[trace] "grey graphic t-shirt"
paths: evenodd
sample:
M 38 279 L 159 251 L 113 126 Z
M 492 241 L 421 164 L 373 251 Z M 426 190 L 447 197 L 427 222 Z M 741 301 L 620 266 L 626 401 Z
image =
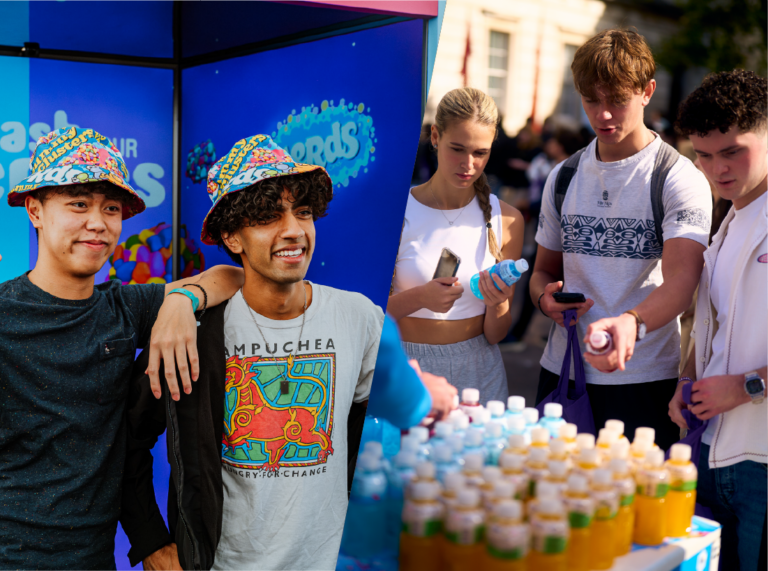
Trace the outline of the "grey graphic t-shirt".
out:
M 384 317 L 382 310 L 362 295 L 312 284 L 312 302 L 307 310 L 303 333 L 299 339 L 302 317 L 278 322 L 253 313 L 266 339 L 266 345 L 240 292 L 233 297 L 225 311 L 225 345 L 227 361 L 225 392 L 225 424 L 222 448 L 223 489 L 224 498 L 222 532 L 212 569 L 247 569 L 251 570 L 304 569 L 330 570 L 335 568 L 347 506 L 347 419 L 352 403 L 368 400 Z
M 617 316 L 639 304 L 663 282 L 661 263 L 662 247 L 656 240 L 650 193 L 650 183 L 655 159 L 662 141 L 658 136 L 651 144 L 627 159 L 609 163 L 597 161 L 594 140 L 581 156 L 579 167 L 571 183 L 562 208 L 562 217 L 558 217 L 554 202 L 553 184 L 562 165 L 555 166 L 545 185 L 536 242 L 547 249 L 563 252 L 564 292 L 581 292 L 596 303 L 577 323 L 579 341 L 583 338 L 589 324 L 602 318 Z M 681 156 L 669 172 L 663 192 L 664 218 L 662 226 L 664 242 L 678 238 L 691 239 L 706 247 L 711 223 L 712 200 L 708 182 L 689 159 Z M 634 354 L 625 371 L 604 374 L 585 364 L 587 383 L 614 385 L 647 382 L 677 377 L 680 354 L 680 326 L 678 318 L 663 327 L 650 333 L 636 345 Z M 554 324 L 540 364 L 548 371 L 560 373 L 568 334 L 565 329 Z

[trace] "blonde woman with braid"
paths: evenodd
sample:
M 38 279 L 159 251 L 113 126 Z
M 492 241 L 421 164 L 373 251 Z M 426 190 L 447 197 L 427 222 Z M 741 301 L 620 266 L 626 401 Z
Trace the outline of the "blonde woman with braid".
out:
M 407 355 L 418 361 L 422 370 L 444 377 L 459 390 L 470 387 L 479 389 L 481 401 L 506 400 L 508 393 L 506 374 L 497 344 L 505 337 L 511 325 L 510 302 L 514 289 L 494 276 L 497 289 L 485 269 L 504 259 L 520 259 L 523 242 L 524 221 L 520 212 L 491 194 L 484 171 L 497 130 L 498 112 L 493 99 L 473 87 L 454 90 L 445 95 L 438 106 L 430 140 L 438 155 L 438 170 L 428 182 L 412 189 L 409 195 L 388 312 L 398 323 Z M 456 277 L 432 279 L 443 248 L 448 248 L 462 259 Z M 469 289 L 470 277 L 482 271 L 479 286 L 485 300 L 476 298 Z

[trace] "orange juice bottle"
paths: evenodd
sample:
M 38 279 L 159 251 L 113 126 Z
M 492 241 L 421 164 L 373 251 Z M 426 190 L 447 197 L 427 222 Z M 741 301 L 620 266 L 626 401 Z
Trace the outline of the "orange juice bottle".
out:
M 484 463 L 484 459 L 482 453 L 471 453 L 463 454 L 464 464 L 462 468 L 462 472 L 465 477 L 465 482 L 468 487 L 479 487 L 484 481 L 482 475 L 482 470 Z
M 575 454 L 576 448 L 577 426 L 571 423 L 567 423 L 559 426 L 559 438 L 563 440 L 566 444 L 566 450 L 569 455 Z
M 453 472 L 451 473 L 447 473 L 444 479 L 442 491 L 438 499 L 444 506 L 444 515 L 452 507 L 455 505 L 458 496 L 458 492 L 466 486 L 466 480 L 464 476 L 461 472 Z
M 568 452 L 568 446 L 565 440 L 561 438 L 556 438 L 549 441 L 550 456 L 550 460 L 556 460 L 565 462 L 569 470 L 571 469 L 572 463 L 570 455 Z
M 548 468 L 548 471 L 543 480 L 548 482 L 555 486 L 559 495 L 562 495 L 567 487 L 568 467 L 565 461 L 561 460 L 556 460 L 550 459 L 547 464 Z
M 455 506 L 449 509 L 445 522 L 444 530 L 446 539 L 443 556 L 444 562 L 444 568 L 450 571 L 465 571 L 479 564 L 483 555 L 483 541 L 485 522 L 485 515 L 480 506 L 480 492 L 475 488 L 464 488 L 459 491 Z
M 524 465 L 525 457 L 515 454 L 503 454 L 499 460 L 503 478 L 514 485 L 515 500 L 524 501 L 528 500 L 529 482 L 529 478 L 527 474 L 524 470 Z
M 629 441 L 625 437 L 613 443 L 610 448 L 610 459 L 619 459 L 628 460 L 629 456 L 630 449 L 630 445 Z
M 607 420 L 605 424 L 605 428 L 611 429 L 615 431 L 618 435 L 618 441 L 624 441 L 628 445 L 630 444 L 628 439 L 624 434 L 625 426 L 623 421 L 613 419 L 611 420 Z
M 606 469 L 598 469 L 594 471 L 591 487 L 591 495 L 595 503 L 595 515 L 592 526 L 592 534 L 590 560 L 591 568 L 601 570 L 610 568 L 613 564 L 615 549 L 615 539 L 616 521 L 619 505 L 619 497 L 613 485 L 613 475 L 611 471 Z
M 527 562 L 529 569 L 539 571 L 566 571 L 566 552 L 568 545 L 569 529 L 565 510 L 561 501 L 552 497 L 542 498 L 535 513 L 531 519 L 530 525 L 532 540 L 532 548 Z
M 613 473 L 613 485 L 619 496 L 619 509 L 616 520 L 615 556 L 622 556 L 631 550 L 635 516 L 635 507 L 634 503 L 635 493 L 635 483 L 632 477 L 626 460 L 621 458 L 613 458 L 609 464 L 609 468 Z
M 484 466 L 481 470 L 481 474 L 484 481 L 478 485 L 481 495 L 481 504 L 484 506 L 490 502 L 494 488 L 494 484 L 502 479 L 502 472 L 500 468 L 496 466 Z
M 515 485 L 511 482 L 504 479 L 499 479 L 493 483 L 493 489 L 487 500 L 483 502 L 483 506 L 487 513 L 492 512 L 494 507 L 503 500 L 510 500 L 514 499 Z
M 610 461 L 610 448 L 612 444 L 618 441 L 619 435 L 614 429 L 604 428 L 599 430 L 598 437 L 596 443 L 596 447 L 600 453 L 600 464 Z
M 405 492 L 405 498 L 409 499 L 411 490 L 416 483 L 421 482 L 436 482 L 436 468 L 434 463 L 430 461 L 421 461 L 416 466 L 415 472 L 416 472 L 415 476 L 406 487 Z
M 543 501 L 546 499 L 553 499 L 562 500 L 557 486 L 545 480 L 541 480 L 536 487 L 537 497 L 530 498 L 528 502 L 523 506 L 526 513 L 526 519 L 530 521 Z
M 571 474 L 568 479 L 568 486 L 563 496 L 563 502 L 566 508 L 570 531 L 570 536 L 566 555 L 568 571 L 590 571 L 590 543 L 592 531 L 591 527 L 594 515 L 594 502 L 589 493 L 589 485 L 587 480 L 584 476 L 577 474 Z
M 582 475 L 590 481 L 595 470 L 600 467 L 599 460 L 599 451 L 595 448 L 584 448 L 580 450 L 578 457 L 575 460 L 574 466 L 571 472 Z
M 529 526 L 522 521 L 522 505 L 518 500 L 504 499 L 494 505 L 487 527 L 487 541 L 483 567 L 484 571 L 526 571 L 526 557 L 529 549 L 530 535 Z
M 636 474 L 636 515 L 633 541 L 641 545 L 651 546 L 661 544 L 666 535 L 667 521 L 667 497 L 670 482 L 669 473 L 664 466 L 664 452 L 657 448 L 648 451 L 646 455 L 646 461 Z
M 644 465 L 647 452 L 655 448 L 654 442 L 646 436 L 638 437 L 637 435 L 631 445 L 629 455 L 629 463 L 630 471 L 635 475 L 640 468 Z
M 531 441 L 530 445 L 531 449 L 536 448 L 542 448 L 549 452 L 550 432 L 545 428 L 541 427 L 537 427 L 532 429 L 530 433 L 531 437 Z
M 536 493 L 536 484 L 546 476 L 548 469 L 547 465 L 549 453 L 548 448 L 536 447 L 531 446 L 528 458 L 523 468 L 529 479 L 529 488 L 528 493 L 529 497 L 535 497 Z
M 420 481 L 412 485 L 411 489 L 410 498 L 405 504 L 403 512 L 403 528 L 400 541 L 400 571 L 440 571 L 440 549 L 439 540 L 443 517 L 444 507 L 437 499 L 441 489 L 437 482 Z
M 691 460 L 691 446 L 684 444 L 673 444 L 670 450 L 670 459 L 664 464 L 670 475 L 670 490 L 667 496 L 667 535 L 671 537 L 682 537 L 688 534 L 694 512 L 696 499 L 697 469 L 695 465 Z

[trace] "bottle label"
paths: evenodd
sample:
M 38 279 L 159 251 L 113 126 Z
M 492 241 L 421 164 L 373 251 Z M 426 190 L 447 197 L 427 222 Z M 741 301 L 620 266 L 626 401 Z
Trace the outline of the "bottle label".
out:
M 440 533 L 442 525 L 441 521 L 443 513 L 443 506 L 436 502 L 421 503 L 415 502 L 407 502 L 403 511 L 403 529 L 410 535 L 418 537 L 431 537 Z
M 564 552 L 567 546 L 568 532 L 568 523 L 564 520 L 542 520 L 534 517 L 531 526 L 533 538 L 532 546 L 537 552 L 547 554 L 556 554 Z
M 625 506 L 631 505 L 633 504 L 635 495 L 632 493 L 633 494 L 623 495 L 620 498 L 620 506 L 624 507 Z
M 569 515 L 569 523 L 572 528 L 582 528 L 587 527 L 591 524 L 594 514 L 594 501 L 590 498 L 574 498 L 565 496 L 564 503 Z
M 679 481 L 673 482 L 670 486 L 670 491 L 683 492 L 695 491 L 697 486 L 697 480 L 691 481 Z
M 609 520 L 613 518 L 617 515 L 619 506 L 619 498 L 617 493 L 612 489 L 610 490 L 600 490 L 594 491 L 592 495 L 595 502 L 595 520 Z
M 513 560 L 523 559 L 526 555 L 529 541 L 529 535 L 527 526 L 518 524 L 514 525 L 504 525 L 497 523 L 493 523 L 488 526 L 487 533 L 487 548 L 488 552 L 492 557 L 500 559 Z
M 446 523 L 446 530 L 445 534 L 448 540 L 457 545 L 473 545 L 481 542 L 484 534 L 484 521 L 483 512 L 479 510 L 464 511 L 454 510 L 448 516 Z
M 669 484 L 664 482 L 651 482 L 643 484 L 638 484 L 636 490 L 636 494 L 654 498 L 664 498 L 667 494 L 669 490 Z
M 589 527 L 592 521 L 592 517 L 588 514 L 576 512 L 569 512 L 569 524 L 571 528 L 584 528 Z

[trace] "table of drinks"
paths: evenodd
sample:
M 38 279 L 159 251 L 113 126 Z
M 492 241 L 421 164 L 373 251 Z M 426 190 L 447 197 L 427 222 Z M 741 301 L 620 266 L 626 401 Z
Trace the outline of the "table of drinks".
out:
M 337 570 L 359 567 L 416 571 L 496 571 L 541 570 L 574 571 L 617 568 L 639 569 L 640 562 L 670 562 L 669 570 L 683 562 L 685 538 L 719 536 L 718 524 L 694 517 L 697 470 L 691 459 L 691 448 L 684 444 L 673 444 L 668 461 L 656 443 L 653 428 L 637 427 L 631 444 L 624 434 L 624 422 L 610 419 L 596 436 L 578 433 L 577 426 L 563 420 L 561 404 L 547 403 L 541 420 L 536 408 L 526 408 L 524 397 L 510 396 L 507 404 L 492 400 L 481 406 L 477 389 L 465 389 L 458 407 L 445 420 L 414 427 L 401 437 L 400 450 L 392 459 L 385 457 L 381 442 L 367 441 L 358 459 Z M 710 545 L 708 560 L 693 567 L 700 571 L 717 558 Z M 656 553 L 637 553 L 640 548 L 665 545 Z M 633 556 L 638 565 L 625 566 Z

